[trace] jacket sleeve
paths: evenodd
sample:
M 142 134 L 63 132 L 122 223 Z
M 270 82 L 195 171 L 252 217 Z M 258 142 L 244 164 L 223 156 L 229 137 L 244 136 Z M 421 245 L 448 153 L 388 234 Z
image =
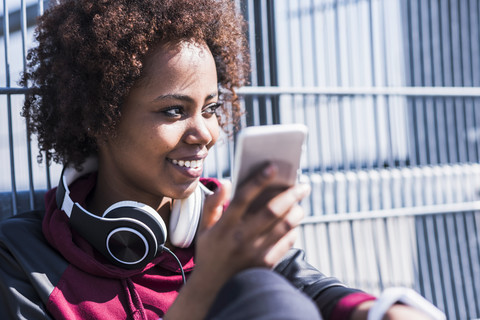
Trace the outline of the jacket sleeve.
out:
M 332 277 L 327 277 L 307 262 L 305 260 L 305 253 L 301 250 L 292 248 L 282 260 L 274 269 L 286 278 L 296 287 L 312 298 L 317 305 L 324 319 L 329 319 L 330 315 L 337 304 L 342 298 L 350 294 L 361 292 L 360 290 L 349 288 L 347 287 L 337 279 Z
M 47 313 L 43 302 L 29 280 L 8 250 L 4 248 L 0 247 L 0 319 L 51 319 Z
M 53 291 L 52 281 L 58 281 L 60 274 L 65 268 L 66 263 L 61 261 L 50 247 L 46 245 L 41 230 L 41 215 L 37 212 L 24 213 L 5 220 L 0 223 L 0 319 L 52 319 L 46 308 L 49 294 Z

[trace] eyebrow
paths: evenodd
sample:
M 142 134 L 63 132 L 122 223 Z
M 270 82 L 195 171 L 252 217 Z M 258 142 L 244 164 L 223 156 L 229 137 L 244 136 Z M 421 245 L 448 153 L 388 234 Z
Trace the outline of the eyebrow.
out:
M 183 101 L 191 103 L 195 100 L 193 98 L 187 95 L 177 94 L 167 94 L 165 95 L 161 95 L 155 98 L 153 101 L 156 102 L 164 100 L 169 100 L 171 99 Z M 214 92 L 210 94 L 205 98 L 205 101 L 215 98 L 218 95 L 217 92 Z

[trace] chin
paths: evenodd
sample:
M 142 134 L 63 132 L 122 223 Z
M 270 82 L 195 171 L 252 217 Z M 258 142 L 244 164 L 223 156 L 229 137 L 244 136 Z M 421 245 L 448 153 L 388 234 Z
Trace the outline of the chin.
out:
M 179 186 L 174 191 L 171 197 L 169 198 L 176 199 L 184 199 L 188 197 L 193 193 L 199 182 L 198 178 L 193 182 L 185 185 Z

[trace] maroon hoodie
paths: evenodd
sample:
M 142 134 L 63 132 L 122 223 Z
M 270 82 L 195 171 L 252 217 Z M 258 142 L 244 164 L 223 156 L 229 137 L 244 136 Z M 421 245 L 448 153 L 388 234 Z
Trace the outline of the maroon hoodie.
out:
M 43 232 L 46 239 L 70 263 L 50 296 L 47 309 L 55 318 L 76 319 L 157 319 L 163 316 L 176 297 L 182 285 L 182 278 L 179 265 L 172 256 L 164 252 L 157 257 L 142 270 L 126 270 L 109 264 L 106 259 L 93 249 L 89 243 L 70 228 L 68 218 L 64 212 L 57 208 L 55 197 L 55 188 L 46 194 L 46 213 L 43 222 Z M 93 189 L 96 182 L 96 174 L 91 174 L 74 182 L 70 188 L 72 200 L 84 206 L 86 198 Z M 174 250 L 182 265 L 187 275 L 194 268 L 193 247 L 183 249 Z
M 18 215 L 0 222 L 0 319 L 157 319 L 163 316 L 176 297 L 182 284 L 180 269 L 173 257 L 163 252 L 142 270 L 125 270 L 111 265 L 71 228 L 67 216 L 57 208 L 55 197 L 56 190 L 54 189 L 46 194 L 46 211 L 33 211 Z M 305 254 L 300 250 L 292 249 L 274 268 L 299 289 L 315 300 L 325 319 L 348 319 L 357 304 L 375 298 L 356 289 L 348 288 L 337 279 L 326 276 L 305 261 Z M 71 187 L 71 198 L 83 205 L 88 195 L 93 189 L 96 182 L 96 175 L 92 174 L 74 182 Z M 194 266 L 194 249 L 192 247 L 174 250 L 188 276 Z M 208 189 L 214 189 L 219 184 L 217 180 L 201 179 Z

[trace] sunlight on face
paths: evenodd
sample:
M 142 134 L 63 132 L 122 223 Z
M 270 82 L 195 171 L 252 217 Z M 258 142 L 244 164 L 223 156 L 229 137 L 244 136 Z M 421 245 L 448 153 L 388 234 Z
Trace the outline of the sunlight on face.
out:
M 185 198 L 194 190 L 203 171 L 203 161 L 218 138 L 220 129 L 215 112 L 217 107 L 218 95 L 216 68 L 212 54 L 206 45 L 187 42 L 165 44 L 154 49 L 146 58 L 143 77 L 129 93 L 122 108 L 122 114 L 116 137 L 99 144 L 99 186 L 105 186 L 105 191 L 114 194 L 117 199 L 131 199 L 155 206 L 157 201 L 164 196 L 172 198 Z

